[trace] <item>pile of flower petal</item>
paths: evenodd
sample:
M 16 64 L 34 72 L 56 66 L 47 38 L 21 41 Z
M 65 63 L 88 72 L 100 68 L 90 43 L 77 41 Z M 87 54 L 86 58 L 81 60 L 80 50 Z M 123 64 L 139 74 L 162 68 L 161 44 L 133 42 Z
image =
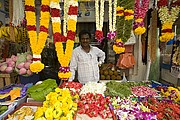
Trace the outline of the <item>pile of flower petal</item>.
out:
M 95 94 L 102 94 L 104 97 L 104 93 L 106 89 L 106 87 L 105 83 L 90 82 L 86 83 L 81 89 L 80 94 L 92 93 Z
M 151 112 L 150 109 L 149 109 L 146 107 L 141 103 L 139 103 L 135 101 L 133 101 L 129 99 L 121 99 L 118 97 L 112 99 L 113 102 L 110 108 L 113 110 L 114 110 L 114 112 L 117 118 L 117 120 L 156 120 L 157 118 L 156 119 L 156 114 L 155 112 Z
M 55 92 L 51 92 L 46 96 L 46 100 L 43 102 L 43 106 L 38 108 L 35 114 L 35 120 L 49 120 L 57 119 L 68 120 L 73 120 L 74 115 L 77 110 L 77 103 L 73 101 L 75 101 L 79 96 L 78 95 L 72 96 L 69 90 L 70 89 L 65 88 L 63 89 L 57 88 L 56 87 Z
M 174 104 L 172 100 L 165 99 L 159 100 L 156 98 L 150 97 L 152 98 L 149 98 L 145 101 L 143 101 L 143 104 L 153 111 L 157 113 L 157 119 L 160 120 L 179 120 L 180 118 L 180 104 L 175 103 Z

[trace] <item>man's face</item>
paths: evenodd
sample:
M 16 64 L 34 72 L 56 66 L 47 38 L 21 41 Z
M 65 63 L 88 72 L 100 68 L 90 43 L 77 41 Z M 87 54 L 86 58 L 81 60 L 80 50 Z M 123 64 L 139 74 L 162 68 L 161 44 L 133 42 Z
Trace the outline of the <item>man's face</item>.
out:
M 88 34 L 83 34 L 85 35 L 81 35 L 81 40 L 80 40 L 82 48 L 83 47 L 88 47 L 90 43 L 90 38 Z

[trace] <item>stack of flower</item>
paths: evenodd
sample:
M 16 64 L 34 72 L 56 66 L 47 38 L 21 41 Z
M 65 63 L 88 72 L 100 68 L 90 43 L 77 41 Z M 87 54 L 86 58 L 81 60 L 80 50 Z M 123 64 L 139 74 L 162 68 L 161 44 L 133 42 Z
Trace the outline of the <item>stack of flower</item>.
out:
M 113 98 L 113 102 L 110 108 L 113 110 L 114 110 L 114 112 L 117 118 L 117 120 L 156 120 L 156 113 L 152 112 L 146 107 L 141 103 L 139 103 L 135 101 L 133 101 L 129 99 L 120 99 L 117 97 L 118 98 Z
M 162 32 L 160 37 L 160 41 L 163 42 L 167 42 L 172 39 L 174 38 L 174 33 L 172 31 L 172 26 L 175 21 L 178 17 L 178 15 L 180 11 L 180 6 L 176 6 L 172 7 L 169 9 L 167 6 L 167 1 L 163 0 L 159 0 L 158 3 L 159 11 L 158 9 L 159 15 L 159 17 L 161 21 L 162 25 L 161 32 Z
M 161 89 L 161 92 L 162 96 L 163 96 L 170 99 L 171 100 L 172 100 L 176 102 L 180 102 L 180 89 L 172 87 L 168 87 L 167 89 Z
M 141 97 L 143 96 L 143 97 L 147 96 L 145 97 L 150 96 L 158 96 L 157 92 L 151 88 L 143 86 L 135 86 L 131 88 L 133 95 Z
M 100 0 L 96 0 L 95 3 L 95 10 L 96 24 L 95 38 L 98 42 L 102 42 L 102 41 L 104 38 L 102 28 L 103 28 L 104 14 L 104 4 L 105 0 Z M 100 8 L 99 5 L 99 1 L 100 1 Z
M 104 119 L 108 118 L 112 118 L 112 114 L 109 108 L 108 104 L 110 104 L 110 102 L 111 102 L 109 97 L 104 98 L 102 95 L 103 94 L 95 94 L 91 93 L 88 93 L 80 95 L 80 101 L 78 103 L 78 113 L 81 114 L 86 114 L 90 117 L 92 118 L 93 117 L 97 117 L 99 115 Z
M 53 0 L 51 3 L 50 8 L 51 6 L 51 11 L 53 31 L 54 40 L 57 53 L 58 60 L 61 65 L 60 69 L 59 70 L 58 76 L 63 80 L 68 80 L 68 79 L 71 75 L 70 69 L 69 67 L 69 63 L 71 58 L 74 45 L 74 41 L 76 33 L 75 34 L 76 28 L 77 18 L 78 8 L 78 4 L 77 0 L 69 0 L 67 1 L 69 10 L 68 12 L 68 16 L 67 23 L 68 24 L 67 28 L 68 30 L 67 35 L 67 41 L 64 39 L 66 39 L 62 34 L 61 36 L 61 28 L 60 11 L 59 0 Z M 61 42 L 64 42 L 66 41 L 66 48 L 64 52 L 63 43 Z
M 146 30 L 146 28 L 144 26 L 144 20 L 147 10 L 148 12 L 149 6 L 149 0 L 145 0 L 139 1 L 141 0 L 135 0 L 135 21 L 133 25 L 133 29 L 135 34 L 138 35 L 139 35 L 143 34 Z
M 63 88 L 69 88 L 70 91 L 71 89 L 71 95 L 74 95 L 75 93 L 79 94 L 82 87 L 82 84 L 77 82 L 65 82 L 63 83 L 58 87 Z
M 162 100 L 160 101 L 155 98 L 149 98 L 148 100 L 143 102 L 144 105 L 153 111 L 157 113 L 157 119 L 160 120 L 179 120 L 180 116 L 179 118 L 180 114 L 180 105 L 172 102 L 173 101 L 166 100 Z
M 41 7 L 40 29 L 38 30 L 40 31 L 38 35 L 36 32 L 36 23 L 35 6 L 35 1 L 33 0 L 25 0 L 25 10 L 27 23 L 27 27 L 30 40 L 30 46 L 32 50 L 33 56 L 33 62 L 30 66 L 30 69 L 31 71 L 36 73 L 42 71 L 40 70 L 44 69 L 44 65 L 45 64 L 41 63 L 41 53 L 44 47 L 48 33 L 49 19 L 50 21 L 49 7 L 50 1 L 48 0 L 42 0 L 41 3 L 42 4 Z
M 56 87 L 55 92 L 50 92 L 46 97 L 46 101 L 43 102 L 43 106 L 38 108 L 35 114 L 35 120 L 51 120 L 55 119 L 66 120 L 73 120 L 75 113 L 77 109 L 77 103 L 74 102 L 75 98 L 76 100 L 77 98 L 72 97 L 69 90 L 67 89 L 63 89 L 57 88 Z
M 104 97 L 104 93 L 106 89 L 106 87 L 105 83 L 90 82 L 86 83 L 81 89 L 80 94 L 92 93 L 95 94 L 102 94 Z

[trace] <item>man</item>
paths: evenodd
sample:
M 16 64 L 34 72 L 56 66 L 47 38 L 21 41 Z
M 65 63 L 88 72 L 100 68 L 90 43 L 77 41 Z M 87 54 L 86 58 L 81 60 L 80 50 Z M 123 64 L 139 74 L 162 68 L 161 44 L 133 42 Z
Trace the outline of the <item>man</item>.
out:
M 104 62 L 105 58 L 105 54 L 103 51 L 96 47 L 90 45 L 91 37 L 91 36 L 90 32 L 84 30 L 79 33 L 80 46 L 79 46 L 73 50 L 72 56 L 70 64 L 70 70 L 72 73 L 72 75 L 70 79 L 69 77 L 69 81 L 73 81 L 75 77 L 75 71 L 77 71 L 78 77 L 78 81 L 83 84 L 84 84 L 90 81 L 93 82 L 98 82 L 99 80 L 99 69 L 98 65 L 102 64 Z

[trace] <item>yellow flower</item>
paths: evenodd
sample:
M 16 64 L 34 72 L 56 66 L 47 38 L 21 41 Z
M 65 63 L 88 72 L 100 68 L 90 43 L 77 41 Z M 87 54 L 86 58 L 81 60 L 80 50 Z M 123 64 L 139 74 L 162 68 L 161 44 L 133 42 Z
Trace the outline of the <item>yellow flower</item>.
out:
M 44 112 L 42 108 L 40 107 L 38 107 L 36 113 L 35 111 L 35 116 L 34 114 L 35 118 L 37 118 L 43 117 Z
M 41 118 L 34 119 L 37 120 L 48 120 L 44 117 L 39 117 Z
M 79 95 L 77 93 L 74 97 L 75 99 L 79 99 Z
M 47 108 L 47 110 L 45 112 L 45 117 L 48 118 L 53 118 L 53 109 L 51 108 Z
M 64 116 L 59 119 L 61 120 L 68 120 L 67 117 Z
M 129 15 L 131 16 L 125 16 L 125 20 L 132 20 L 134 17 L 134 15 Z
M 72 19 L 69 19 L 68 22 L 68 28 L 66 29 L 71 30 L 74 32 L 76 31 L 76 21 Z
M 63 89 L 57 88 L 55 90 L 56 93 L 61 94 L 62 90 Z
M 51 0 L 51 2 L 59 3 L 59 0 Z
M 58 77 L 64 80 L 68 80 L 68 78 L 70 78 L 72 74 L 71 72 L 65 72 L 67 73 L 62 72 L 58 72 Z
M 162 33 L 162 36 L 160 36 L 160 41 L 163 42 L 167 42 L 172 39 L 174 38 L 174 33 Z
M 117 54 L 123 53 L 125 50 L 125 48 L 123 47 L 119 47 L 115 45 L 113 45 L 113 49 L 116 53 Z
M 34 8 L 34 3 L 30 0 L 25 0 L 25 5 L 33 6 Z
M 123 16 L 124 14 L 124 8 L 119 6 L 116 8 L 117 14 L 116 12 L 116 16 Z
M 60 117 L 62 114 L 62 110 L 54 110 L 53 113 L 53 118 L 60 118 Z
M 41 19 L 50 19 L 50 15 L 49 12 L 41 12 Z M 41 21 L 40 20 L 40 25 L 43 26 L 45 26 L 47 29 L 49 25 L 49 21 L 45 20 Z
M 42 3 L 40 4 L 45 5 L 50 5 L 50 0 L 42 0 Z M 51 0 L 51 1 L 52 1 L 53 0 Z
M 53 26 L 53 31 L 54 33 L 58 32 L 61 33 L 60 24 L 57 22 L 53 22 L 52 25 L 53 23 L 52 28 Z
M 30 11 L 26 11 L 26 17 L 28 26 L 29 25 L 35 25 L 36 24 L 36 20 L 35 13 Z
M 144 20 L 141 18 L 139 18 L 134 21 L 136 22 L 142 22 Z
M 145 27 L 139 27 L 141 26 L 137 27 L 134 31 L 135 34 L 138 35 L 143 35 L 141 34 L 145 33 L 146 29 Z
M 30 70 L 35 73 L 37 73 L 41 71 L 43 68 L 44 70 L 44 64 L 43 64 L 40 62 L 36 62 L 31 64 L 30 65 Z
M 171 22 L 167 22 L 162 25 L 162 30 L 167 29 L 172 29 L 172 27 L 173 23 Z

